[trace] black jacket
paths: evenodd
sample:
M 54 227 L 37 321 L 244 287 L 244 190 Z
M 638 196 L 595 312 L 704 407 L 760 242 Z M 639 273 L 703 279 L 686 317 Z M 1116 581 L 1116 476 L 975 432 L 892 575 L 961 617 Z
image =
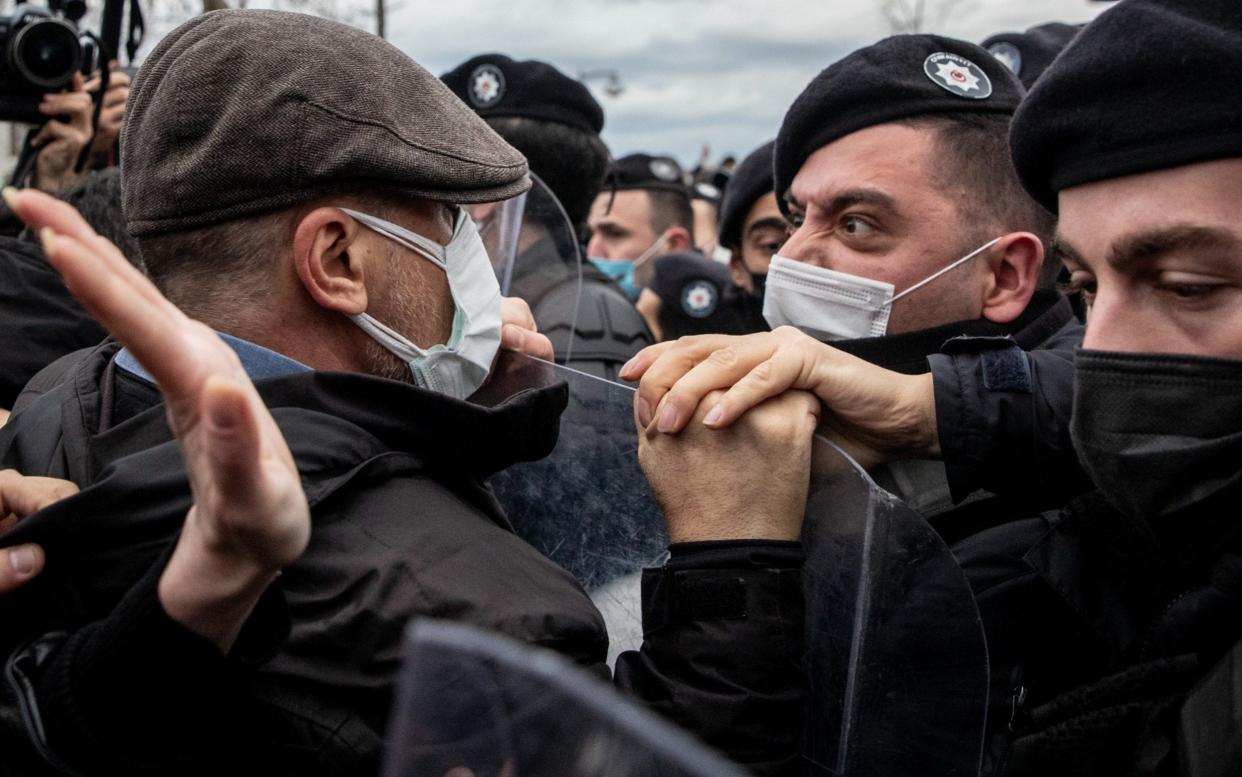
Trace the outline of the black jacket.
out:
M 488 409 L 404 385 L 356 374 L 306 373 L 256 383 L 294 454 L 312 510 L 312 541 L 304 556 L 286 570 L 274 589 L 286 603 L 290 629 L 278 652 L 254 671 L 234 717 L 250 721 L 234 754 L 275 774 L 375 775 L 399 661 L 403 629 L 412 617 L 438 617 L 474 624 L 549 648 L 602 672 L 607 639 L 600 616 L 573 578 L 514 536 L 483 479 L 513 461 L 538 457 L 554 445 L 557 418 L 567 399 L 564 386 L 527 391 Z M 109 619 L 134 583 L 149 575 L 175 537 L 190 502 L 181 459 L 153 387 L 114 366 L 115 344 L 104 344 L 63 374 L 65 380 L 23 408 L 0 433 L 0 463 L 27 473 L 65 477 L 84 487 L 80 494 L 25 522 L 3 542 L 41 541 L 48 550 L 49 568 L 36 584 L 1 603 L 4 622 L 23 624 L 4 633 L 5 655 L 26 639 Z M 796 657 L 771 634 L 801 629 L 797 549 L 744 545 L 738 547 L 678 548 L 666 568 L 647 571 L 644 581 L 647 641 L 641 653 L 623 656 L 617 673 L 620 683 L 715 746 L 768 774 L 793 758 L 800 690 Z M 142 747 L 143 732 L 119 725 L 106 708 L 77 712 L 101 728 L 82 732 L 48 724 L 50 746 L 76 765 L 100 763 L 92 742 L 109 741 L 119 770 Z M 156 692 L 135 676 L 135 693 Z M 695 609 L 705 593 L 715 609 Z M 741 602 L 720 611 L 720 597 Z M 682 602 L 686 585 L 699 599 Z
M 967 322 L 905 335 L 843 344 L 844 349 L 886 367 L 908 373 L 932 372 L 942 461 L 903 461 L 873 471 L 876 481 L 922 513 L 949 543 L 1000 523 L 1038 515 L 1043 510 L 1056 508 L 1091 487 L 1073 452 L 1068 431 L 1073 395 L 1074 352 L 1081 342 L 1083 330 L 1067 300 L 1053 292 L 1039 292 L 1021 317 L 1009 324 L 999 325 L 984 321 Z M 1012 481 L 1023 482 L 1037 479 L 1039 487 L 1011 488 Z
M 38 245 L 14 237 L 0 236 L 0 344 L 0 408 L 12 409 L 17 396 L 29 379 L 46 366 L 64 355 L 101 342 L 107 334 L 81 307 L 67 291 L 58 273 L 48 263 Z
M 1201 505 L 1161 527 L 1146 526 L 1120 515 L 1095 492 L 1076 499 L 1062 512 L 994 527 L 957 543 L 952 550 L 972 583 L 987 635 L 993 694 L 984 774 L 1031 775 L 1176 775 L 1176 714 L 1186 693 L 1242 634 L 1242 540 L 1236 519 L 1237 494 L 1211 505 Z

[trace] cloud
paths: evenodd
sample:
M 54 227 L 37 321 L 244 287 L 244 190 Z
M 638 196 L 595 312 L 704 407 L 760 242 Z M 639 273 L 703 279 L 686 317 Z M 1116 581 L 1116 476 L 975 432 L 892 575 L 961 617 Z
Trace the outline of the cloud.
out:
M 814 75 L 836 59 L 887 34 L 878 0 L 850 3 L 827 0 L 783 0 L 777 4 L 741 0 L 457 0 L 446 2 L 404 0 L 406 5 L 390 13 L 389 39 L 434 72 L 443 72 L 479 52 L 500 51 L 515 57 L 545 59 L 573 76 L 594 69 L 618 70 L 626 90 L 618 97 L 609 97 L 591 83 L 608 116 L 604 136 L 616 155 L 641 150 L 672 153 L 688 163 L 696 161 L 702 144 L 710 143 L 715 154 L 747 152 L 774 135 L 786 108 Z M 994 32 L 1021 29 L 1050 20 L 1087 21 L 1100 7 L 1084 0 L 964 0 L 936 31 L 976 41 Z

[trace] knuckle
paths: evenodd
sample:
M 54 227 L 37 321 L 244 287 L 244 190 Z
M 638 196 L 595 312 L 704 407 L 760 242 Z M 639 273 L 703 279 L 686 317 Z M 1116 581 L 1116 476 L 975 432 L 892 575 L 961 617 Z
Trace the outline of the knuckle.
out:
M 753 369 L 748 376 L 750 380 L 761 385 L 769 383 L 774 379 L 774 367 L 771 359 L 763 361 Z
M 723 368 L 732 368 L 738 363 L 739 359 L 736 349 L 731 346 L 726 346 L 713 351 L 709 356 L 707 361 L 715 366 Z

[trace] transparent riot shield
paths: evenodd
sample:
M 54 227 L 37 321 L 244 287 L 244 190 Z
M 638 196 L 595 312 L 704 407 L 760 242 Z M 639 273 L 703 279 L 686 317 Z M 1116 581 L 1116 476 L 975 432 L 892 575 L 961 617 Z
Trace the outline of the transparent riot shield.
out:
M 642 709 L 599 680 L 552 653 L 465 626 L 422 620 L 409 628 L 404 664 L 395 704 L 383 777 L 743 777 L 743 772 L 669 724 Z
M 558 444 L 550 455 L 540 461 L 516 464 L 494 475 L 490 483 L 518 535 L 552 560 L 570 572 L 588 592 L 605 617 L 610 637 L 610 664 L 622 650 L 637 648 L 641 642 L 640 570 L 660 563 L 668 545 L 663 517 L 637 462 L 637 436 L 632 413 L 634 389 L 566 368 L 503 352 L 487 387 L 471 401 L 488 403 L 533 386 L 543 386 L 562 381 L 569 387 L 568 405 L 561 418 Z
M 569 387 L 569 403 L 562 416 L 558 445 L 545 460 L 516 464 L 493 477 L 491 484 L 518 534 L 571 573 L 591 592 L 622 576 L 633 573 L 658 561 L 668 546 L 663 517 L 637 462 L 637 434 L 632 410 L 634 389 L 566 368 L 506 353 L 494 372 L 487 391 L 498 396 L 514 394 L 526 386 L 564 381 Z
M 980 764 L 988 699 L 988 660 L 981 620 L 967 579 L 943 541 L 917 513 L 878 486 L 844 453 L 825 439 L 815 439 L 804 534 L 808 705 L 804 751 L 810 773 L 838 775 L 977 775 Z M 509 356 L 499 364 L 488 390 L 506 396 L 526 386 L 565 382 L 570 395 L 555 451 L 544 461 L 514 466 L 493 479 L 495 490 L 520 535 L 576 575 L 604 613 L 615 649 L 641 645 L 641 608 L 637 575 L 645 567 L 659 563 L 666 545 L 663 518 L 638 465 L 632 389 L 523 356 Z
M 535 311 L 540 330 L 552 341 L 558 363 L 572 360 L 573 332 L 578 323 L 582 282 L 581 249 L 577 233 L 559 201 L 540 179 L 532 174 L 532 187 L 526 194 L 495 205 L 472 206 L 472 210 L 498 279 L 502 295 L 523 298 Z
M 947 546 L 921 516 L 891 494 L 879 488 L 853 460 L 828 441 L 816 439 L 803 540 L 805 563 L 803 575 L 807 618 L 806 667 L 810 693 L 804 750 L 811 774 L 888 777 L 923 775 L 975 777 L 980 771 L 988 704 L 989 665 L 983 626 L 969 583 Z

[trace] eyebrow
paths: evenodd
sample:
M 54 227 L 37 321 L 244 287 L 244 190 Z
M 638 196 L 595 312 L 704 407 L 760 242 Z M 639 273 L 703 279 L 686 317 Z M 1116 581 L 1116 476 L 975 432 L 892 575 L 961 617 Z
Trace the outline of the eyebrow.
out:
M 1234 233 L 1222 228 L 1183 224 L 1165 228 L 1138 232 L 1115 241 L 1106 260 L 1115 269 L 1122 270 L 1137 264 L 1151 263 L 1165 255 L 1178 251 L 1198 251 L 1221 250 L 1236 252 L 1240 247 L 1240 241 Z
M 774 228 L 782 230 L 787 229 L 789 225 L 784 219 L 777 217 L 767 217 L 760 220 L 749 226 L 747 230 L 747 235 L 765 228 Z
M 897 210 L 895 200 L 885 192 L 875 189 L 862 187 L 844 191 L 838 194 L 830 200 L 827 210 L 831 213 L 835 214 L 855 205 L 869 205 L 893 212 Z
M 840 192 L 830 199 L 825 209 L 831 217 L 848 208 L 857 205 L 868 205 L 897 214 L 896 201 L 891 196 L 879 189 L 863 187 L 859 187 Z M 791 209 L 801 212 L 805 212 L 805 205 L 789 194 L 785 199 Z
M 617 220 L 607 217 L 599 219 L 595 224 L 589 226 L 594 231 L 606 229 L 618 232 L 628 233 L 630 231 L 626 228 Z

